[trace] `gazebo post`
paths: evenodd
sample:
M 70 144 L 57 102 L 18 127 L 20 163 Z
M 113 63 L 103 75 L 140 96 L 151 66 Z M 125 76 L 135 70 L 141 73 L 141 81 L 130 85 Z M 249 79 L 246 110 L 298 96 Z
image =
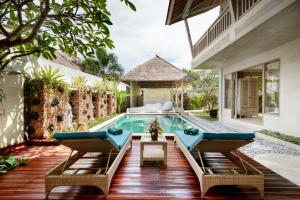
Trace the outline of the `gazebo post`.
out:
M 183 99 L 184 91 L 183 82 L 181 82 L 181 108 L 183 111 Z
M 175 102 L 177 108 L 178 106 L 178 91 L 177 82 L 175 85 L 176 88 L 175 93 Z
M 133 106 L 133 84 L 131 80 L 130 82 L 130 108 L 134 107 Z

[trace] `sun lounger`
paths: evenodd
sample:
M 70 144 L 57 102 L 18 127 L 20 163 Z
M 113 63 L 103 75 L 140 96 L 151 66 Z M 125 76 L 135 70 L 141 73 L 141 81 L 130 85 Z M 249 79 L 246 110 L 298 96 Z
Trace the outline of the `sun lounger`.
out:
M 57 166 L 46 174 L 45 179 L 45 188 L 46 198 L 48 198 L 50 191 L 57 186 L 80 185 L 84 185 L 95 186 L 101 189 L 107 198 L 107 194 L 108 196 L 111 181 L 113 176 L 125 153 L 132 141 L 132 133 L 124 130 L 122 134 L 116 135 L 109 134 L 105 132 L 90 132 L 68 133 L 55 133 L 53 137 L 62 144 L 72 149 L 68 159 Z
M 205 194 L 211 187 L 219 185 L 247 185 L 255 187 L 260 193 L 260 198 L 264 199 L 264 174 L 244 160 L 239 156 L 238 151 L 232 152 L 238 148 L 254 141 L 255 134 L 249 133 L 204 133 L 200 132 L 195 135 L 190 135 L 186 134 L 182 131 L 175 131 L 174 137 L 174 141 L 180 148 L 192 167 L 198 178 L 200 183 L 201 194 L 201 198 L 204 198 Z M 211 166 L 207 166 L 205 162 L 205 152 L 219 152 L 226 156 L 222 158 L 231 160 L 237 167 Z M 217 163 L 220 157 L 214 157 Z

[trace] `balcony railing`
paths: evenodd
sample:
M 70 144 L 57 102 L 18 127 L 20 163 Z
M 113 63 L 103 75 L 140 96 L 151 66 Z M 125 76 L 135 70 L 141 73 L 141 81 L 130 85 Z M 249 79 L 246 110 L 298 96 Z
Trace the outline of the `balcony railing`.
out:
M 261 0 L 237 0 L 236 3 L 235 16 L 236 16 L 238 20 L 239 19 L 248 11 L 253 7 L 257 4 L 256 3 L 260 1 Z
M 231 14 L 228 8 L 227 9 L 223 11 L 223 12 L 209 28 L 206 32 L 198 41 L 194 46 L 193 52 L 194 54 L 194 56 L 198 54 L 200 52 L 206 47 L 208 46 L 219 36 L 231 25 Z
M 194 57 L 198 54 L 204 49 L 208 46 L 230 27 L 232 23 L 231 14 L 229 8 L 228 8 L 223 11 L 215 21 L 202 36 L 196 43 L 193 48 L 193 57 Z M 236 20 L 238 20 L 247 12 L 257 4 L 260 0 L 237 0 L 235 5 L 234 7 Z

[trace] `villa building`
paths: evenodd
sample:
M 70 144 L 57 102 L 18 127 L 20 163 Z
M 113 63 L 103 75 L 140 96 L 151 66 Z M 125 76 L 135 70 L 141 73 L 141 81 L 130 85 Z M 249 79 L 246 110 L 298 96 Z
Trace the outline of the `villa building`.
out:
M 269 129 L 293 135 L 299 135 L 300 129 L 300 80 L 299 76 L 300 72 L 300 1 L 293 0 L 199 0 L 170 0 L 166 23 L 170 25 L 183 20 L 185 23 L 192 54 L 192 69 L 210 69 L 219 70 L 219 120 L 232 126 L 246 126 L 250 130 Z M 196 43 L 192 43 L 187 19 L 212 9 L 218 6 L 220 7 L 220 15 Z

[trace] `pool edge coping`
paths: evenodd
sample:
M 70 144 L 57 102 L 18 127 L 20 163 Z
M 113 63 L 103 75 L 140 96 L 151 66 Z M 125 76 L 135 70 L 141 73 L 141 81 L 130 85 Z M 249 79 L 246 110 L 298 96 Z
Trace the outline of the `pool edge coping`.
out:
M 98 130 L 112 123 L 122 117 L 126 115 L 135 115 L 138 113 L 122 113 L 104 122 L 93 127 L 88 130 L 91 132 L 93 132 Z M 204 129 L 202 127 L 196 124 L 185 117 L 179 113 L 139 113 L 137 114 L 144 115 L 174 115 L 178 116 L 184 120 L 185 121 L 189 123 L 193 126 L 200 129 Z M 146 133 L 132 133 L 134 137 L 135 136 L 140 136 Z M 165 136 L 174 136 L 174 133 L 164 133 Z

